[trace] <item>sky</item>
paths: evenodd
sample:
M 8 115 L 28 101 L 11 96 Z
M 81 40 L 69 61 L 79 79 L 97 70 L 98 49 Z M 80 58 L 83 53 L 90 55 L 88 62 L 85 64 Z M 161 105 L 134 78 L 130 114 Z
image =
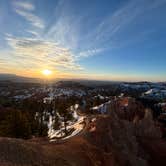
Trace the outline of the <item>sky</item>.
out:
M 51 78 L 79 78 L 101 80 L 132 81 L 166 81 L 166 0 L 0 0 L 0 73 L 8 73 L 31 77 L 44 77 L 41 72 L 46 69 L 53 71 L 52 72 Z

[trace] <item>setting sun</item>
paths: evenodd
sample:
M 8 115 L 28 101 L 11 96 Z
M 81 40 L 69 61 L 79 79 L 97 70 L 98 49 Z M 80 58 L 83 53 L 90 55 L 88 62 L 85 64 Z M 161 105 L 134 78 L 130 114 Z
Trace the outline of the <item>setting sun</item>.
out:
M 48 76 L 52 74 L 52 71 L 47 69 L 46 69 L 42 71 L 43 75 Z

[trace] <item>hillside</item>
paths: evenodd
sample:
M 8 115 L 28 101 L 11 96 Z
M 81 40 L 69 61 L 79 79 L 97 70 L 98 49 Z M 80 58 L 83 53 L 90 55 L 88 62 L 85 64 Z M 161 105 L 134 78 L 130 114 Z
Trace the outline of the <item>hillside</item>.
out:
M 6 138 L 0 138 L 0 165 L 3 166 L 51 166 L 94 166 L 148 166 L 146 165 L 154 166 L 158 165 L 162 166 L 166 165 L 166 143 L 161 138 L 161 134 L 159 129 L 155 125 L 152 119 L 151 114 L 147 109 L 143 118 L 133 122 L 125 120 L 120 119 L 117 112 L 111 110 L 111 116 L 107 115 L 101 115 L 94 117 L 88 125 L 83 133 L 67 140 L 62 142 L 49 142 L 46 140 L 37 139 L 27 140 L 14 139 Z

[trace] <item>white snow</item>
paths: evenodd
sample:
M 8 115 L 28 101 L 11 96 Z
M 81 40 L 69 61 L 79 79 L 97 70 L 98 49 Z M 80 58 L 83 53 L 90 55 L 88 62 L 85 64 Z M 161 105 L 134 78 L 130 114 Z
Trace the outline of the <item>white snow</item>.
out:
M 101 113 L 103 113 L 103 114 L 107 112 L 108 105 L 109 105 L 111 101 L 109 101 L 107 102 L 97 106 L 92 107 L 91 110 L 96 110 Z
M 71 137 L 77 134 L 82 130 L 84 126 L 83 121 L 84 123 L 84 118 L 86 117 L 82 116 L 79 116 L 76 111 L 75 109 L 73 112 L 74 121 L 69 121 L 67 126 L 67 130 L 74 129 L 74 131 L 69 135 L 65 137 L 63 136 L 65 136 L 64 129 L 65 129 L 64 124 L 61 120 L 61 128 L 59 130 L 55 130 L 53 129 L 53 125 L 54 121 L 52 116 L 50 114 L 48 126 L 49 130 L 48 132 L 48 136 L 51 140 L 52 141 L 57 139 L 55 138 L 59 138 L 63 137 L 65 138 L 62 138 L 63 140 Z
M 153 88 L 149 90 L 142 94 L 142 97 L 146 98 L 161 99 L 165 99 L 166 97 L 166 90 L 165 89 L 161 89 L 157 88 L 159 89 L 155 88 Z

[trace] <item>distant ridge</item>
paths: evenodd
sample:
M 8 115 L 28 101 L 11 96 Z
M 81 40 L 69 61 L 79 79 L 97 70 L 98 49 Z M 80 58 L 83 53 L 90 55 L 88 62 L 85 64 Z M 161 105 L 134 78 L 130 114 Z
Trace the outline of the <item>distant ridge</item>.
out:
M 131 82 L 123 81 L 119 81 L 103 80 L 96 80 L 82 79 L 78 79 L 62 78 L 58 78 L 50 80 L 50 82 L 54 83 L 58 81 L 62 81 L 66 82 L 71 81 L 80 83 L 84 85 L 101 85 L 118 84 L 120 83 L 135 84 L 155 83 L 166 84 L 166 82 L 157 82 L 141 81 Z M 35 78 L 20 76 L 15 74 L 5 73 L 0 73 L 0 81 L 8 81 L 22 83 L 43 83 L 44 79 L 39 78 Z
M 26 83 L 24 82 L 31 83 L 40 83 L 43 81 L 41 79 L 37 78 L 32 78 L 20 76 L 13 74 L 0 73 L 0 81 L 5 81 L 18 82 L 22 82 Z

